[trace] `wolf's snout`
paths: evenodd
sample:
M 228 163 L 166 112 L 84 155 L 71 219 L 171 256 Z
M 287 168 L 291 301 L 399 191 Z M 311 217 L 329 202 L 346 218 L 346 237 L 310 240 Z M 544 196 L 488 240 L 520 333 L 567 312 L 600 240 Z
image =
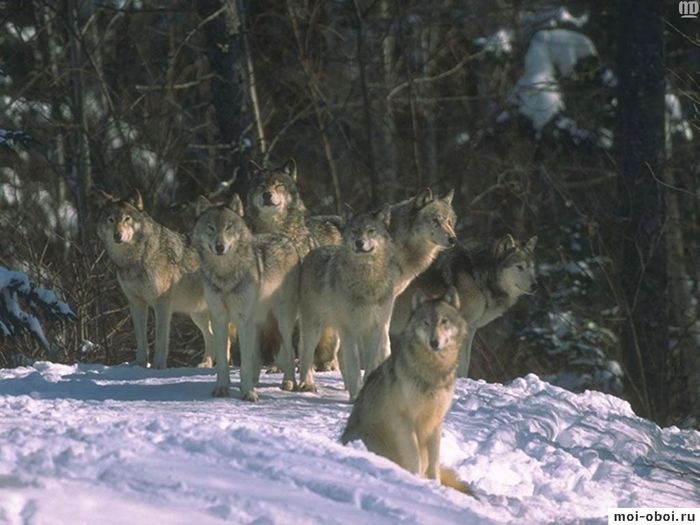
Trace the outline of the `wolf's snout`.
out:
M 121 243 L 122 241 L 122 237 L 121 232 L 116 232 L 113 234 L 113 238 L 116 243 Z
M 435 339 L 432 339 L 430 342 L 430 346 L 433 350 L 437 350 L 439 347 L 439 340 Z
M 448 242 L 450 246 L 455 246 L 457 242 L 457 240 L 455 236 L 451 236 L 448 238 Z
M 224 253 L 225 249 L 225 247 L 223 243 L 216 243 L 215 246 L 215 250 L 216 254 L 221 255 Z
M 263 194 L 263 200 L 266 205 L 268 205 L 272 204 L 272 193 L 269 191 L 265 191 Z
M 357 250 L 363 250 L 364 248 L 364 243 L 362 239 L 357 239 L 355 242 L 355 246 Z

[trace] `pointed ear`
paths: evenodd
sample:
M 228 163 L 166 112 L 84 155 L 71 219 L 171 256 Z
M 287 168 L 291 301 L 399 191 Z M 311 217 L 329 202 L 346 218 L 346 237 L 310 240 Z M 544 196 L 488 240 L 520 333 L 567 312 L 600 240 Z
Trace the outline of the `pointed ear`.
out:
M 197 200 L 196 205 L 196 215 L 199 216 L 205 211 L 213 206 L 213 205 L 204 195 L 200 195 Z
M 227 206 L 228 207 L 237 214 L 242 217 L 244 216 L 244 207 L 239 195 L 236 193 L 234 193 L 231 200 Z
M 296 184 L 297 180 L 297 169 L 295 160 L 293 158 L 289 158 L 282 167 L 281 170 L 291 178 Z
M 443 197 L 443 201 L 444 201 L 449 205 L 451 205 L 454 197 L 454 193 L 455 193 L 454 189 L 452 189 Z
M 454 287 L 450 287 L 444 295 L 442 299 L 445 302 L 451 305 L 458 310 L 460 309 L 460 300 L 459 295 L 457 291 Z
M 414 197 L 413 204 L 413 208 L 417 210 L 422 208 L 434 200 L 431 188 L 426 188 L 420 192 Z
M 506 255 L 515 248 L 516 244 L 514 239 L 511 234 L 507 234 L 499 240 L 496 244 L 494 248 L 494 254 L 496 258 L 500 259 Z
M 253 176 L 257 176 L 258 175 L 264 171 L 264 168 L 252 160 L 249 160 L 248 165 L 248 169 L 249 175 Z
M 142 197 L 138 189 L 135 188 L 126 200 L 138 210 L 143 212 L 144 208 L 144 205 Z
M 420 306 L 428 300 L 428 297 L 421 290 L 417 290 L 414 294 L 412 298 L 412 312 L 416 311 Z
M 342 218 L 344 226 L 346 226 L 352 220 L 355 215 L 355 213 L 351 206 L 347 203 L 344 203 Z
M 525 248 L 531 252 L 534 252 L 538 239 L 538 236 L 534 236 L 529 239 L 525 245 Z
M 92 192 L 92 196 L 95 201 L 97 201 L 98 206 L 101 206 L 111 202 L 115 202 L 119 200 L 114 197 L 114 196 L 106 192 L 99 188 L 93 188 Z
M 380 210 L 375 213 L 375 218 L 383 223 L 386 229 L 388 230 L 390 225 L 391 215 L 391 207 L 389 204 L 385 204 Z

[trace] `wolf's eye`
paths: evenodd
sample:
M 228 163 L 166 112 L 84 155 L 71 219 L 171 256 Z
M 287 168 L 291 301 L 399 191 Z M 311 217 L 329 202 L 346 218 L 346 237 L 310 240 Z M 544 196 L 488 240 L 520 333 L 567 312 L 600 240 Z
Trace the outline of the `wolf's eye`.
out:
M 377 232 L 376 231 L 374 228 L 370 228 L 367 230 L 367 234 L 369 235 L 373 235 Z
M 233 229 L 234 225 L 232 222 L 230 223 L 228 223 L 226 227 L 226 230 L 230 230 Z
M 432 221 L 435 226 L 440 227 L 441 225 L 440 220 L 436 218 L 435 217 Z
M 124 217 L 124 221 L 126 222 L 130 222 L 132 220 L 131 216 L 127 215 Z
M 439 321 L 440 324 L 443 325 L 447 324 L 447 319 L 445 318 L 441 318 Z
M 216 229 L 215 228 L 214 224 L 211 224 L 211 223 L 207 225 L 207 230 L 211 233 L 215 232 Z
M 525 271 L 525 266 L 523 264 L 519 264 L 515 266 L 517 267 L 516 268 L 521 271 Z
M 430 323 L 429 320 L 425 319 L 424 321 L 423 319 L 423 325 L 426 327 L 430 327 Z
M 114 218 L 110 216 L 107 220 L 109 224 L 113 224 L 115 222 Z

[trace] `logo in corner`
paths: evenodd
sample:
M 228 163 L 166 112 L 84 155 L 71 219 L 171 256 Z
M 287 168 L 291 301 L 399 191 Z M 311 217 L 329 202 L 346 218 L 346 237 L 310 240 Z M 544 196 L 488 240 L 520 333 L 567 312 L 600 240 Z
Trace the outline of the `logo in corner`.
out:
M 698 18 L 698 14 L 700 11 L 700 2 L 696 0 L 684 0 L 679 2 L 678 7 L 679 13 L 681 14 L 681 18 Z

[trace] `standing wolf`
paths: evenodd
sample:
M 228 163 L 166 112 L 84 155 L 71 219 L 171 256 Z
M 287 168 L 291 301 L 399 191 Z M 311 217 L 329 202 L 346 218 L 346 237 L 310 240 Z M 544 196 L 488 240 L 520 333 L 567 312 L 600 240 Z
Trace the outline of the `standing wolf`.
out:
M 341 372 L 351 400 L 357 395 L 361 384 L 361 362 L 373 362 L 384 331 L 388 329 L 399 270 L 395 260 L 394 248 L 387 230 L 389 223 L 389 211 L 386 207 L 376 213 L 349 216 L 343 231 L 343 245 L 317 248 L 307 255 L 302 265 L 300 285 L 300 390 L 315 391 L 315 386 L 311 367 L 314 351 L 322 330 L 326 327 L 332 327 L 339 332 L 341 348 L 339 356 Z
M 148 362 L 147 322 L 149 306 L 155 310 L 156 326 L 155 353 L 153 363 L 154 368 L 165 368 L 167 364 L 171 315 L 175 312 L 187 313 L 202 333 L 205 344 L 204 360 L 200 366 L 211 366 L 213 357 L 213 340 L 209 327 L 209 317 L 204 296 L 199 262 L 196 252 L 189 247 L 184 237 L 157 223 L 144 212 L 143 200 L 137 189 L 132 195 L 124 199 L 117 199 L 102 191 L 97 192 L 103 202 L 100 208 L 97 229 L 109 256 L 117 268 L 118 281 L 128 300 L 137 341 L 136 363 L 145 367 Z
M 443 197 L 435 197 L 430 189 L 426 188 L 413 197 L 391 206 L 391 217 L 389 231 L 396 249 L 396 258 L 399 269 L 399 275 L 395 283 L 393 302 L 398 295 L 402 293 L 417 276 L 427 269 L 442 251 L 455 245 L 457 241 L 454 229 L 456 218 L 452 205 L 455 190 L 451 190 Z M 364 363 L 367 372 L 371 371 L 391 354 L 389 325 L 382 335 L 380 346 L 373 361 Z
M 281 167 L 265 169 L 252 162 L 250 164 L 252 184 L 247 196 L 247 222 L 254 233 L 274 233 L 283 235 L 291 239 L 302 257 L 315 247 L 329 245 L 339 245 L 341 241 L 339 226 L 342 221 L 340 217 L 332 216 L 310 216 L 299 194 L 297 183 L 297 170 L 295 161 L 291 158 Z M 315 353 L 315 365 L 317 369 L 324 370 L 334 369 L 337 365 L 336 358 L 338 339 L 334 331 L 325 329 Z M 279 346 L 278 332 L 272 320 L 268 320 L 263 328 L 262 339 L 263 352 L 269 362 Z
M 453 472 L 441 467 L 439 458 L 442 424 L 453 397 L 459 351 L 469 330 L 459 311 L 459 298 L 455 290 L 451 290 L 441 298 L 429 300 L 419 291 L 414 297 L 411 317 L 403 336 L 403 342 L 400 351 L 394 353 L 370 374 L 360 392 L 341 438 L 343 444 L 360 438 L 369 450 L 393 461 L 416 475 L 433 479 L 468 493 L 468 488 L 456 478 Z
M 262 325 L 270 314 L 276 320 L 282 341 L 281 363 L 284 374 L 282 388 L 291 391 L 294 386 L 294 368 L 292 338 L 297 310 L 298 276 L 300 257 L 293 243 L 287 237 L 271 234 L 253 235 L 243 219 L 243 206 L 239 196 L 235 194 L 228 205 L 213 206 L 205 197 L 200 197 L 197 206 L 197 217 L 193 230 L 192 241 L 200 257 L 204 284 L 204 292 L 211 316 L 216 356 L 217 380 L 213 395 L 219 397 L 229 395 L 230 377 L 228 366 L 224 356 L 227 343 L 227 329 L 229 322 L 234 322 L 238 328 L 241 357 L 241 391 L 245 400 L 257 401 L 258 397 L 254 389 L 260 374 L 259 334 Z
M 523 243 L 518 242 L 509 234 L 496 242 L 493 247 L 471 251 L 459 246 L 440 255 L 432 266 L 414 281 L 404 294 L 397 298 L 391 324 L 391 332 L 397 338 L 407 323 L 410 309 L 410 297 L 417 289 L 432 297 L 442 294 L 450 287 L 456 288 L 462 300 L 460 310 L 470 329 L 460 356 L 458 376 L 467 377 L 470 361 L 472 344 L 476 331 L 502 315 L 523 295 L 532 294 L 536 283 L 534 252 L 538 237 L 533 237 Z

